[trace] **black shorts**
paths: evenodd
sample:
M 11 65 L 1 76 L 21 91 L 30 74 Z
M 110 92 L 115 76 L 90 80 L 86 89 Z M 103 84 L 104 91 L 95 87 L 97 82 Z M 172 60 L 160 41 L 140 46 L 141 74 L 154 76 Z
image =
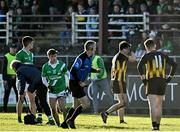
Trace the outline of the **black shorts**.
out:
M 161 78 L 151 78 L 153 79 L 149 79 L 146 86 L 146 95 L 151 94 L 160 95 L 164 95 L 165 93 L 166 88 L 167 84 L 165 79 Z
M 126 93 L 126 83 L 121 81 L 115 80 L 111 80 L 111 87 L 114 93 L 118 94 L 121 93 Z
M 71 80 L 70 81 L 70 89 L 72 92 L 72 96 L 77 98 L 81 98 L 87 95 L 86 94 L 84 91 L 84 88 L 81 87 L 77 81 Z

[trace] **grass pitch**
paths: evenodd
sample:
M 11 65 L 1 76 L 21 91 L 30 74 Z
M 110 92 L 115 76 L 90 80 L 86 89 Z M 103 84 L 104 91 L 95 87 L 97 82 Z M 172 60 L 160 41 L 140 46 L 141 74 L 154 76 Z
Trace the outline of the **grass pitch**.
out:
M 105 132 L 114 131 L 151 131 L 151 121 L 149 117 L 150 116 L 134 115 L 127 115 L 125 118 L 127 124 L 120 124 L 119 122 L 119 118 L 116 116 L 110 116 L 108 117 L 108 121 L 106 125 L 103 124 L 100 115 L 96 115 L 84 114 L 80 115 L 76 120 L 76 128 L 78 129 L 63 129 L 60 127 L 54 126 L 50 126 L 46 125 L 47 119 L 45 115 L 43 115 L 43 124 L 41 125 L 29 125 L 19 124 L 17 121 L 17 115 L 14 113 L 0 113 L 0 131 L 74 131 L 103 131 L 101 132 L 107 131 Z M 162 118 L 161 123 L 161 131 L 180 131 L 180 116 L 172 117 L 166 117 L 166 116 Z M 62 115 L 60 115 L 60 120 L 62 123 Z

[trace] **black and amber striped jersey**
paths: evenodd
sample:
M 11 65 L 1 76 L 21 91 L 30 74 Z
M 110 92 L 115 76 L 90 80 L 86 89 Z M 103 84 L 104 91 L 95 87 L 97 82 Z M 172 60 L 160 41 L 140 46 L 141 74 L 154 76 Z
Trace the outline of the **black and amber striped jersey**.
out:
M 160 52 L 154 51 L 150 51 L 152 52 L 147 53 L 143 56 L 139 62 L 137 67 L 140 74 L 141 75 L 145 75 L 147 80 L 148 79 L 149 79 L 157 77 L 166 78 L 166 66 L 167 64 L 171 66 L 170 76 L 171 75 L 172 77 L 175 73 L 176 65 L 176 63 L 166 55 Z
M 126 81 L 126 77 L 127 65 L 128 57 L 123 54 L 119 52 L 113 57 L 112 61 L 111 76 L 111 80 L 116 80 L 125 82 Z

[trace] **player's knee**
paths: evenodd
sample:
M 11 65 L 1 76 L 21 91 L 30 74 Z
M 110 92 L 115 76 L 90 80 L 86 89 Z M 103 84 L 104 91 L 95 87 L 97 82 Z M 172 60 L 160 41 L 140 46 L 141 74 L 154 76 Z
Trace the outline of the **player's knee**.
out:
M 118 109 L 123 108 L 121 107 L 125 107 L 125 104 L 123 103 L 118 103 Z
M 90 102 L 88 101 L 84 103 L 83 102 L 82 106 L 85 110 L 86 109 L 90 107 Z
M 20 96 L 19 97 L 18 102 L 23 103 L 24 101 L 24 97 Z

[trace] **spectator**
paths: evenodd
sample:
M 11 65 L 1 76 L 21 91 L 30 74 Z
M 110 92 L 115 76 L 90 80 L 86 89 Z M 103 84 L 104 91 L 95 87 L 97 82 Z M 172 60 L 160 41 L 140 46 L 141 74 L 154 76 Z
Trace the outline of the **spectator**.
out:
M 173 8 L 174 12 L 172 13 L 176 14 L 180 14 L 180 0 L 174 0 L 173 3 Z
M 128 26 L 127 24 L 127 29 L 129 29 L 130 34 L 134 34 L 135 31 L 137 27 L 135 24 L 129 24 Z M 135 9 L 134 7 L 130 6 L 129 8 L 128 6 L 127 14 L 133 15 L 136 14 Z M 135 17 L 128 17 L 126 21 L 129 22 L 136 22 L 137 20 L 137 18 Z
M 17 15 L 15 18 L 15 22 L 17 23 L 13 28 L 14 28 L 15 32 L 14 31 L 14 36 L 19 38 L 20 37 L 22 36 L 22 32 L 16 31 L 22 29 L 23 29 L 23 25 L 21 24 L 17 24 L 19 23 L 24 21 L 23 20 L 23 19 L 21 15 L 22 15 L 22 10 L 19 6 L 16 10 L 15 15 Z
M 168 0 L 159 0 L 159 5 L 157 6 L 157 10 L 156 8 L 158 14 L 167 14 L 168 12 Z
M 98 9 L 97 4 L 95 0 L 88 0 L 88 4 L 87 13 L 90 14 L 91 10 L 90 12 L 91 8 L 92 8 L 98 12 Z
M 31 8 L 33 4 L 33 1 L 31 0 L 24 0 L 23 3 L 22 7 L 23 13 L 23 14 L 28 15 L 32 14 L 31 13 Z
M 141 3 L 140 6 L 140 13 L 142 14 L 146 12 L 148 12 L 147 6 L 146 3 Z
M 86 12 L 84 5 L 80 4 L 78 4 L 78 15 L 86 15 L 87 14 L 87 10 Z M 78 22 L 85 22 L 88 20 L 86 19 L 88 18 L 84 17 L 81 16 L 77 18 Z M 78 25 L 78 29 L 83 30 L 87 29 L 86 28 L 86 26 L 84 25 Z M 79 33 L 78 36 L 82 37 L 87 35 L 86 34 L 85 32 L 81 32 L 83 33 Z
M 110 29 L 112 29 L 117 30 L 118 29 L 120 30 L 125 27 L 121 25 L 123 24 L 118 24 L 116 23 L 124 22 L 124 19 L 122 18 L 117 17 L 113 17 L 111 18 L 110 19 L 110 23 L 113 23 L 110 25 Z M 114 5 L 113 8 L 113 12 L 112 13 L 113 15 L 117 15 L 124 14 L 124 11 L 122 7 L 120 6 L 122 5 Z M 118 37 L 122 36 L 122 33 L 120 32 L 110 32 L 110 36 L 114 36 Z
M 19 6 L 20 7 L 19 1 L 17 0 L 12 0 L 10 7 L 11 9 L 12 7 L 13 12 L 16 12 L 16 10 Z
M 165 53 L 165 54 L 169 54 L 173 52 L 173 45 L 171 41 L 170 42 L 168 34 L 165 33 L 161 35 L 161 37 L 160 46 L 161 46 L 159 50 L 157 51 L 161 51 Z
M 147 31 L 143 31 L 141 34 L 141 41 L 138 45 L 136 49 L 135 54 L 136 58 L 140 58 L 144 55 L 145 51 L 144 46 L 143 45 L 146 39 L 148 39 L 149 35 L 148 37 L 148 32 Z
M 72 20 L 71 19 L 72 17 L 71 16 L 74 11 L 72 5 L 69 5 L 65 15 L 68 17 L 65 17 L 65 21 L 67 22 L 66 26 L 66 30 L 60 33 L 61 44 L 70 44 L 71 42 L 71 38 L 70 40 L 71 36 L 71 31 L 72 31 L 71 27 L 72 29 L 71 24 Z
M 148 8 L 148 12 L 151 14 L 157 14 L 156 7 L 157 6 L 153 0 L 146 0 L 147 8 Z
M 126 26 L 126 30 L 127 28 L 129 30 L 126 36 L 127 36 L 127 37 L 129 41 L 129 42 L 133 44 L 132 47 L 133 45 L 132 49 L 134 52 L 135 48 L 133 47 L 136 47 L 138 43 L 137 41 L 139 37 L 138 28 L 139 28 L 138 25 L 134 24 L 129 24 Z M 133 15 L 136 13 L 134 7 L 130 7 L 132 6 L 128 7 L 128 14 Z M 128 17 L 126 21 L 129 22 L 136 22 L 139 20 L 135 17 Z
M 0 2 L 0 12 L 3 16 L 4 15 L 8 12 L 8 7 L 6 3 L 7 2 L 3 0 L 1 1 Z
M 125 7 L 126 14 L 128 12 L 130 11 L 128 11 L 129 7 L 133 7 L 136 13 L 139 13 L 140 8 L 139 10 L 139 4 L 138 0 L 126 0 L 128 1 L 128 5 L 129 6 Z
M 86 24 L 86 29 L 89 30 L 94 30 L 98 29 L 98 24 Z M 91 22 L 89 23 L 96 22 L 94 23 L 98 22 L 98 17 L 95 17 L 91 16 L 87 18 L 87 22 Z M 93 31 L 87 31 L 87 36 L 90 37 L 97 36 L 98 34 L 98 32 L 93 32 L 95 31 L 91 32 Z M 95 8 L 90 8 L 90 15 L 94 15 L 98 13 L 97 12 Z

